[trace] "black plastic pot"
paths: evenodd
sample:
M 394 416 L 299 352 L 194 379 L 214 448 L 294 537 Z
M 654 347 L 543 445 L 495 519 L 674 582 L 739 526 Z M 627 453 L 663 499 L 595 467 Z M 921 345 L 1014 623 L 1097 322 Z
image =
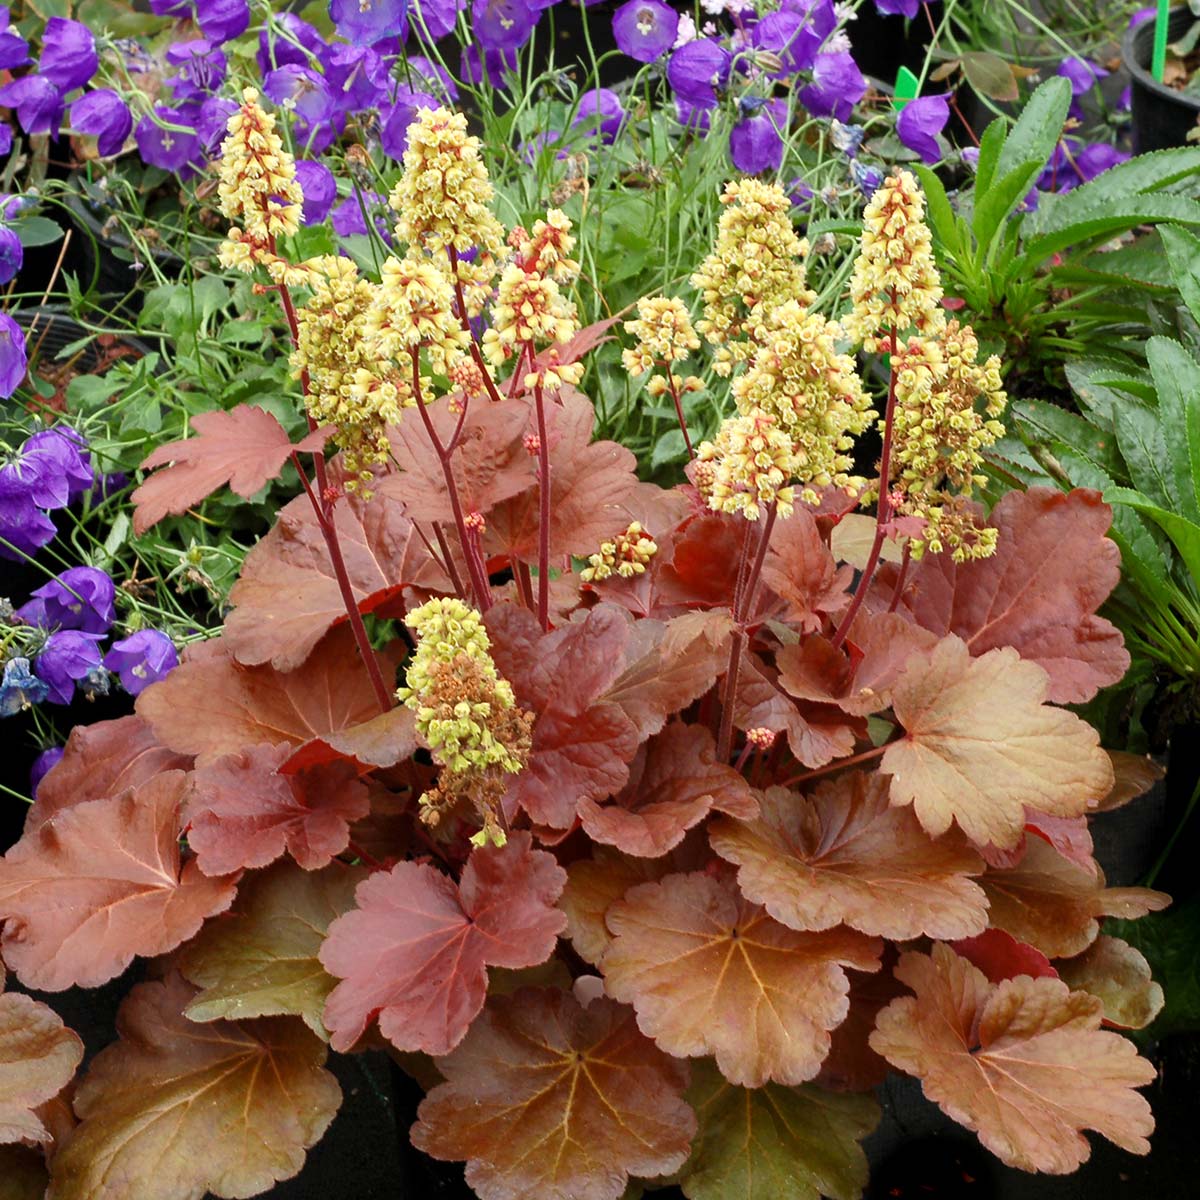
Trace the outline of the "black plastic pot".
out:
M 1133 147 L 1137 154 L 1186 145 L 1189 132 L 1195 129 L 1200 118 L 1200 98 L 1181 93 L 1155 80 L 1150 72 L 1155 21 L 1145 20 L 1127 32 L 1122 47 L 1123 62 L 1131 77 Z M 1172 41 L 1180 37 L 1196 19 L 1186 6 L 1171 11 L 1168 26 L 1168 38 Z
M 859 5 L 856 18 L 846 24 L 846 29 L 855 62 L 864 75 L 878 79 L 893 87 L 900 68 L 905 65 L 916 74 L 920 71 L 931 34 L 928 22 L 923 12 L 911 21 L 900 15 L 881 15 L 872 1 Z M 935 27 L 939 24 L 943 14 L 942 0 L 935 0 L 928 5 Z

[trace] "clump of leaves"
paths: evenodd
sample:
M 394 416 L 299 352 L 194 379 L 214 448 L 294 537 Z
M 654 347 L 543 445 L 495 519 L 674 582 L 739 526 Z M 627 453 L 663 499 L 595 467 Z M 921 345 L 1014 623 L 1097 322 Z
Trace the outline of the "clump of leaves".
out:
M 1159 1000 L 1136 950 L 1100 933 L 1100 920 L 1162 908 L 1167 897 L 1141 888 L 1108 888 L 1092 856 L 1087 814 L 1136 791 L 1088 725 L 1065 708 L 1119 679 L 1129 663 L 1118 632 L 1095 612 L 1117 581 L 1118 548 L 1105 538 L 1109 513 L 1094 491 L 1012 493 L 993 512 L 888 470 L 895 404 L 887 407 L 876 519 L 855 516 L 847 487 L 817 483 L 779 437 L 771 444 L 801 485 L 788 501 L 760 463 L 700 456 L 692 481 L 668 491 L 638 482 L 631 454 L 592 437 L 591 403 L 563 377 L 604 331 L 582 330 L 545 348 L 518 341 L 505 378 L 465 344 L 486 386 L 412 404 L 384 431 L 391 451 L 357 492 L 319 437 L 291 447 L 264 417 L 236 412 L 155 458 L 175 462 L 143 485 L 140 522 L 196 500 L 202 486 L 258 487 L 287 459 L 310 453 L 317 476 L 248 557 L 227 629 L 140 695 L 135 716 L 77 733 L 41 788 L 23 839 L 0 863 L 0 953 L 23 984 L 51 991 L 114 979 L 135 956 L 159 956 L 156 981 L 136 986 L 122 1008 L 119 1040 L 91 1063 L 57 1132 L 48 1185 L 55 1200 L 251 1195 L 296 1172 L 338 1105 L 325 1056 L 385 1044 L 431 1083 L 411 1138 L 427 1154 L 461 1161 L 478 1196 L 618 1200 L 632 1180 L 677 1180 L 689 1198 L 859 1196 L 868 1172 L 860 1141 L 879 1116 L 869 1091 L 893 1067 L 921 1078 L 926 1094 L 1006 1162 L 1029 1171 L 1069 1172 L 1088 1156 L 1087 1129 L 1144 1154 L 1153 1119 L 1138 1089 L 1154 1074 L 1114 1026 L 1150 1019 Z M 0 1138 L 46 1144 L 41 1108 L 68 1082 L 79 1048 L 43 1005 L 0 997 Z M 744 358 L 768 397 L 759 313 L 726 306 L 725 361 L 738 383 Z M 392 691 L 412 644 L 381 621 L 406 615 L 440 640 L 411 657 L 401 705 Z M 775 286 L 803 302 L 785 229 L 775 224 Z M 744 494 L 727 511 L 703 468 L 715 462 L 732 488 L 754 479 L 757 521 Z M 931 545 L 936 497 L 951 507 L 958 558 Z M 622 560 L 621 533 L 638 525 L 655 547 Z M 806 317 L 834 373 L 833 326 Z M 935 356 L 934 319 L 906 350 Z M 1061 564 L 1087 564 L 1087 588 L 1069 587 Z M 607 576 L 578 566 L 598 545 Z M 461 289 L 450 314 L 473 335 Z M 876 337 L 895 352 L 899 314 Z M 274 239 L 244 246 L 278 264 Z M 417 350 L 408 361 L 415 392 L 423 387 Z M 732 419 L 761 429 L 762 409 Z

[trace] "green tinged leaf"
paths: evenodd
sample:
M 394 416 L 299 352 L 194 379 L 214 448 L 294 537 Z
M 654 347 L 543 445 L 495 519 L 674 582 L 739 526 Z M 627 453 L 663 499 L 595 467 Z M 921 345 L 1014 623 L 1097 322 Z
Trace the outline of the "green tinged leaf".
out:
M 953 255 L 960 255 L 963 249 L 955 216 L 941 181 L 931 169 L 922 164 L 914 164 L 914 169 L 918 177 L 925 195 L 928 219 L 937 240 Z
M 1049 159 L 1061 135 L 1072 98 L 1070 82 L 1061 76 L 1054 76 L 1039 86 L 1030 98 L 1008 136 L 997 162 L 996 175 L 1001 178 L 1008 175 L 1023 163 L 1036 159 L 1045 164 Z
M 1059 197 L 1053 207 L 1047 206 L 1045 218 L 1041 221 L 1039 233 L 1027 242 L 1025 252 L 1028 258 L 1044 259 L 1071 245 L 1128 231 L 1141 224 L 1172 221 L 1194 225 L 1200 224 L 1200 203 L 1185 197 L 1171 194 L 1160 194 L 1081 198 L 1082 188 Z
M 1023 164 L 1012 172 L 1002 177 L 997 184 L 981 195 L 977 194 L 973 223 L 974 232 L 981 246 L 987 246 L 1013 210 L 1027 194 L 1044 165 L 1041 160 L 1033 160 Z
M 50 244 L 62 238 L 64 231 L 58 223 L 48 218 L 40 216 L 31 216 L 19 220 L 13 227 L 23 247 L 32 248 Z
M 1200 173 L 1200 147 L 1186 147 L 1159 151 L 1137 156 L 1110 168 L 1092 180 L 1064 195 L 1061 199 L 1077 198 L 1081 204 L 1090 205 L 1098 199 L 1123 199 L 1133 195 L 1159 192 L 1182 180 Z
M 1105 932 L 1122 939 L 1142 952 L 1150 965 L 1153 977 L 1164 988 L 1165 1007 L 1154 1022 L 1140 1035 L 1151 1040 L 1173 1033 L 1200 1031 L 1200 895 L 1177 907 L 1134 921 L 1106 921 Z
M 868 1179 L 868 1163 L 859 1141 L 877 1125 L 880 1110 L 870 1095 L 834 1093 L 809 1085 L 786 1087 L 774 1084 L 748 1090 L 728 1084 L 707 1059 L 693 1065 L 693 1085 L 687 1096 L 697 1113 L 700 1126 L 680 1182 L 688 1200 L 817 1200 L 824 1195 L 834 1200 L 858 1200 Z
M 1173 486 L 1172 495 L 1180 514 L 1200 523 L 1200 365 L 1181 344 L 1165 337 L 1152 337 L 1147 344 L 1147 358 L 1158 393 L 1160 423 L 1166 434 L 1164 438 L 1168 457 L 1167 464 Z
M 986 193 L 994 179 L 997 165 L 1007 137 L 1007 124 L 1003 118 L 997 118 L 990 123 L 982 135 L 975 182 L 975 193 Z
M 1200 239 L 1184 229 L 1169 224 L 1163 226 L 1159 231 L 1166 255 L 1171 277 L 1183 301 L 1194 318 L 1200 323 Z M 1200 31 L 1200 22 L 1195 26 Z
M 1173 480 L 1168 472 L 1166 439 L 1159 413 L 1139 403 L 1127 403 L 1113 410 L 1118 445 L 1128 467 L 1133 486 L 1153 503 L 1170 508 L 1177 506 Z
M 1070 361 L 1065 364 L 1067 379 L 1082 406 L 1092 414 L 1093 419 L 1098 418 L 1110 423 L 1114 409 L 1126 404 L 1130 395 L 1153 399 L 1153 385 L 1147 373 L 1143 376 L 1131 374 L 1131 362 L 1122 359 L 1093 356 L 1088 358 Z
M 1064 447 L 1072 449 L 1110 475 L 1122 475 L 1124 466 L 1112 433 L 1094 425 L 1078 414 L 1040 400 L 1027 400 L 1016 403 L 1012 411 L 1018 422 L 1034 440 L 1049 445 L 1056 451 Z
M 1169 537 L 1193 580 L 1200 584 L 1200 526 L 1184 517 L 1155 504 L 1139 492 L 1124 488 L 1118 488 L 1105 493 L 1104 499 L 1111 504 L 1124 504 L 1152 518 Z

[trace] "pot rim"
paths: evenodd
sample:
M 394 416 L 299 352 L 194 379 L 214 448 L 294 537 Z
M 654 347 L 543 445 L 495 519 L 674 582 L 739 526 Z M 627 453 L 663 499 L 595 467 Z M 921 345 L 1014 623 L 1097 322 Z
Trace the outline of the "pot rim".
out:
M 1153 77 L 1148 68 L 1149 62 L 1143 63 L 1137 52 L 1145 41 L 1147 50 L 1153 39 L 1150 35 L 1140 36 L 1144 28 L 1153 28 L 1154 18 L 1150 17 L 1127 30 L 1122 42 L 1121 54 L 1123 63 L 1134 81 L 1148 91 L 1181 107 L 1200 112 L 1200 97 L 1188 96 L 1161 83 Z M 1169 11 L 1168 28 L 1176 16 L 1183 14 L 1191 15 L 1187 6 L 1178 6 Z

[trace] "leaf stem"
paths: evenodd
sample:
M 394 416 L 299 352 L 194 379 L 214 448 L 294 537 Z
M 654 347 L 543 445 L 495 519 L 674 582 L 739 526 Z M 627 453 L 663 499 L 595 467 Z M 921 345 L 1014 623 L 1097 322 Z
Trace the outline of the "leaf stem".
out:
M 855 755 L 837 760 L 822 767 L 806 771 L 793 776 L 781 782 L 780 786 L 789 786 L 823 776 L 836 771 L 881 757 L 892 743 L 888 742 Z

